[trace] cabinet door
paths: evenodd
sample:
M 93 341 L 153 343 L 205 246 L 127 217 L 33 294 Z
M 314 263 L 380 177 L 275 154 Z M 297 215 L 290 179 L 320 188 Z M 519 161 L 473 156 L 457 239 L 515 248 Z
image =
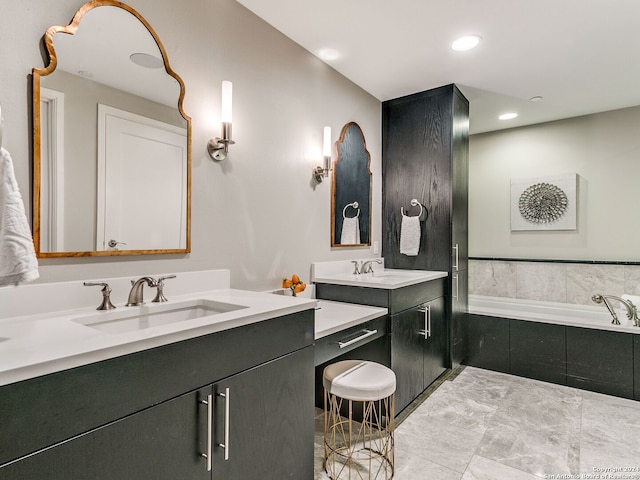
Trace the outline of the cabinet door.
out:
M 206 396 L 206 390 L 187 394 L 153 407 L 44 450 L 36 454 L 0 468 L 0 479 L 5 480 L 112 480 L 116 479 L 157 480 L 205 480 L 210 478 L 205 459 L 199 455 L 206 450 L 207 422 L 207 407 L 199 401 Z
M 391 367 L 396 376 L 395 411 L 396 415 L 400 412 L 423 391 L 424 383 L 424 342 L 425 314 L 421 312 L 419 307 L 391 316 Z
M 469 105 L 459 91 L 455 90 L 453 97 L 452 157 L 451 161 L 452 171 L 452 246 L 457 248 L 457 270 L 467 270 L 468 248 L 468 181 L 469 159 L 469 133 L 468 129 Z M 456 265 L 454 257 L 452 265 Z
M 423 342 L 423 355 L 424 360 L 423 379 L 421 392 L 426 388 L 446 370 L 447 366 L 447 344 L 448 338 L 444 298 L 439 298 L 429 302 L 426 306 L 426 312 L 422 313 L 426 328 L 426 337 Z
M 243 479 L 312 479 L 314 470 L 314 401 L 313 348 L 309 347 L 280 358 L 216 383 L 213 387 L 215 421 L 213 439 L 214 451 L 212 472 L 214 480 Z

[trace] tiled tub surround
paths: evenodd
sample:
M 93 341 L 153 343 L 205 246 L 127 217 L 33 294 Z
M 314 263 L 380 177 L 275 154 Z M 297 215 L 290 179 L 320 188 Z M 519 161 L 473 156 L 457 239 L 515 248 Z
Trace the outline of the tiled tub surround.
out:
M 619 296 L 626 294 L 640 295 L 640 265 L 618 263 L 579 263 L 559 262 L 477 259 L 470 259 L 469 264 L 469 293 L 479 295 L 587 305 L 593 304 L 591 297 L 595 292 Z

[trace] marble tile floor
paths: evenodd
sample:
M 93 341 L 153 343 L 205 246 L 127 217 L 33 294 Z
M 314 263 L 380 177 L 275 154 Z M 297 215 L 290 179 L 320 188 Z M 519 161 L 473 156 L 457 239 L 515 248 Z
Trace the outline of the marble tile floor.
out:
M 397 420 L 395 436 L 396 480 L 522 480 L 549 479 L 640 479 L 640 402 L 600 394 L 465 366 L 415 402 Z M 322 467 L 322 411 L 318 408 L 316 420 L 315 455 L 315 480 L 324 480 L 328 478 Z

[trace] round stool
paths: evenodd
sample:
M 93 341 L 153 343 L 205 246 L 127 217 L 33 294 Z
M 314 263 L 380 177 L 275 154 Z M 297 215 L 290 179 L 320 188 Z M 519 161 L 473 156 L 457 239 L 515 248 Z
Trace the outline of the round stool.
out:
M 394 443 L 393 439 L 394 401 L 394 394 L 396 387 L 396 378 L 394 372 L 388 368 L 375 362 L 359 360 L 345 360 L 327 366 L 323 372 L 324 400 L 324 469 L 331 479 L 391 479 L 394 474 Z

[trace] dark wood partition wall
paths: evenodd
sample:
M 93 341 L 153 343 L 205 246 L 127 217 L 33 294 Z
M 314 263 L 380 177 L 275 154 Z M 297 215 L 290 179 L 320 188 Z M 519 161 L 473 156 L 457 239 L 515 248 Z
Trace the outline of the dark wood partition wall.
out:
M 454 84 L 383 102 L 382 150 L 383 184 L 383 253 L 386 268 L 433 270 L 447 271 L 446 312 L 449 333 L 449 354 L 452 366 L 459 364 L 466 356 L 467 267 L 468 165 L 468 101 Z M 421 238 L 418 256 L 408 256 L 400 253 L 401 208 L 410 215 L 418 213 L 409 203 L 416 198 L 427 210 L 426 218 L 421 223 Z

